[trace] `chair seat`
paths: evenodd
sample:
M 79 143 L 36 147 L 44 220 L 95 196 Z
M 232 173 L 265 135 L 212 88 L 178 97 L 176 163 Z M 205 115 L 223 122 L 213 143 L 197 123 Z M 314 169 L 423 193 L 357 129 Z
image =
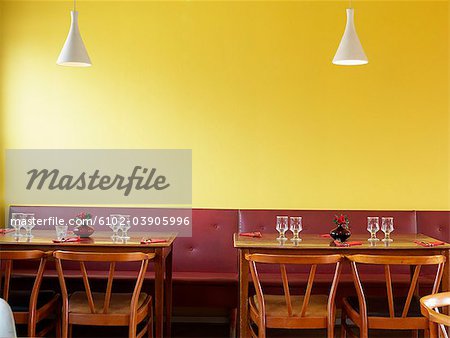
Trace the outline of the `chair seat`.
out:
M 386 297 L 367 297 L 366 301 L 368 316 L 371 317 L 389 317 L 389 310 L 388 301 Z M 422 317 L 420 310 L 420 302 L 417 297 L 413 296 L 407 316 L 408 317 Z M 401 317 L 406 300 L 406 297 L 394 297 L 394 312 L 396 317 Z M 353 309 L 359 313 L 359 303 L 357 297 L 348 297 L 346 299 L 348 303 Z
M 16 291 L 14 290 L 9 293 L 8 302 L 13 312 L 29 312 L 29 304 L 31 295 L 31 291 Z M 49 290 L 41 290 L 38 295 L 37 308 L 38 309 L 50 302 L 55 296 L 56 292 Z
M 285 297 L 284 295 L 264 295 L 266 314 L 267 317 L 288 317 L 287 307 Z M 307 310 L 304 317 L 320 317 L 327 318 L 327 309 L 328 295 L 311 295 L 308 303 Z M 293 317 L 300 317 L 301 310 L 304 298 L 304 296 L 291 296 L 292 311 Z M 250 306 L 256 309 L 259 309 L 258 301 L 256 296 L 250 298 Z
M 132 297 L 132 293 L 112 293 L 108 310 L 108 314 L 129 314 L 131 301 Z M 86 294 L 84 291 L 79 291 L 72 294 L 69 299 L 69 313 L 75 313 L 90 314 L 91 312 Z M 92 292 L 92 296 L 95 307 L 95 313 L 103 313 L 103 308 L 105 297 L 105 293 Z M 138 303 L 138 310 L 146 302 L 148 303 L 152 298 L 145 293 L 140 293 Z

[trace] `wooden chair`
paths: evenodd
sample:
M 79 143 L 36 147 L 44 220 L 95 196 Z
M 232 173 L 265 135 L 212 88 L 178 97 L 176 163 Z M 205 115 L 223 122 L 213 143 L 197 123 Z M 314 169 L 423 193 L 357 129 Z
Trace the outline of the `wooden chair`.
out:
M 40 289 L 47 258 L 46 252 L 35 250 L 13 251 L 5 251 L 1 250 L 0 255 L 0 287 L 3 299 L 8 302 L 12 309 L 16 324 L 27 324 L 28 328 L 27 333 L 29 337 L 44 336 L 54 328 L 59 332 L 60 327 L 58 326 L 59 320 L 52 320 L 41 328 L 38 333 L 36 328 L 38 323 L 47 318 L 54 316 L 58 318 L 60 298 L 56 292 L 52 291 L 41 291 Z M 13 274 L 13 263 L 19 261 L 35 261 L 38 266 L 33 286 L 31 291 L 15 290 L 11 286 L 11 277 Z
M 62 293 L 63 305 L 62 338 L 71 337 L 72 325 L 109 326 L 129 326 L 129 338 L 143 337 L 146 331 L 151 338 L 153 334 L 153 316 L 152 297 L 141 290 L 149 260 L 153 259 L 155 255 L 138 252 L 128 253 L 111 253 L 55 251 L 54 255 Z M 113 293 L 112 289 L 116 263 L 123 262 L 141 262 L 139 271 L 137 275 L 133 293 Z M 110 268 L 105 292 L 91 292 L 86 266 L 85 262 L 108 262 Z M 63 261 L 79 262 L 85 290 L 68 294 L 63 271 Z M 137 326 L 146 320 L 149 322 L 137 333 Z
M 255 296 L 249 298 L 249 317 L 248 330 L 253 337 L 266 338 L 266 328 L 303 329 L 307 328 L 312 329 L 327 328 L 327 338 L 334 338 L 335 308 L 335 298 L 341 267 L 342 256 L 337 254 L 333 255 L 308 255 L 302 256 L 294 255 L 248 254 L 244 257 L 249 261 L 251 275 L 256 292 Z M 256 263 L 271 264 L 280 264 L 284 295 L 264 295 L 262 289 L 257 269 Z M 286 269 L 287 264 L 304 265 L 311 265 L 309 276 L 304 296 L 291 296 Z M 336 266 L 329 294 L 319 295 L 311 294 L 313 283 L 318 265 L 332 264 Z M 258 335 L 253 329 L 252 322 L 258 329 Z
M 444 338 L 448 338 L 446 327 L 450 326 L 450 316 L 440 313 L 438 308 L 450 306 L 450 292 L 446 292 L 442 293 L 439 293 L 426 296 L 420 299 L 421 309 L 421 313 L 429 320 L 429 324 L 430 338 L 439 338 L 439 328 L 441 328 L 440 332 Z
M 351 255 L 347 257 L 351 264 L 352 271 L 357 297 L 349 297 L 343 299 L 341 333 L 341 338 L 345 338 L 347 333 L 354 337 L 354 332 L 348 330 L 347 317 L 360 329 L 360 338 L 368 338 L 368 329 L 413 330 L 424 330 L 427 335 L 429 326 L 427 318 L 421 316 L 418 294 L 419 279 L 421 267 L 424 265 L 431 266 L 436 264 L 437 268 L 432 289 L 432 293 L 437 293 L 442 278 L 445 260 L 445 257 L 441 255 L 429 256 L 389 256 L 367 255 Z M 364 292 L 357 265 L 360 264 L 383 265 L 386 279 L 387 299 L 381 296 L 375 297 L 366 297 Z M 412 274 L 410 286 L 406 297 L 394 297 L 392 283 L 392 279 L 390 267 L 392 265 L 409 266 Z

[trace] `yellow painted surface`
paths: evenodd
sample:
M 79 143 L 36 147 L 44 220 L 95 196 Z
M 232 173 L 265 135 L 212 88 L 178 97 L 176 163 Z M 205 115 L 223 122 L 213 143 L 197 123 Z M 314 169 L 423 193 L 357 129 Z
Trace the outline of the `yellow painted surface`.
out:
M 345 2 L 172 1 L 132 2 L 81 1 L 78 6 L 81 32 L 94 65 L 88 69 L 63 68 L 54 64 L 70 27 L 70 2 L 4 1 L 0 3 L 1 55 L 0 65 L 1 143 L 2 148 L 191 148 L 193 152 L 193 204 L 197 207 L 233 208 L 396 209 L 450 209 L 449 146 L 448 28 L 449 14 L 447 1 L 380 2 L 368 1 L 354 3 L 357 30 L 370 61 L 367 66 L 341 67 L 330 64 L 345 26 Z

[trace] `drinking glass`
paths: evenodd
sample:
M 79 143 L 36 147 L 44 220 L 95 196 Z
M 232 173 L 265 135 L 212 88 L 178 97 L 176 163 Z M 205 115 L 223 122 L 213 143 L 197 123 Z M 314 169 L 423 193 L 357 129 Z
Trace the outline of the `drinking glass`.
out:
M 20 230 L 23 224 L 23 220 L 24 220 L 26 215 L 22 213 L 12 213 L 11 216 L 11 225 L 14 229 L 15 230 L 14 237 L 18 238 L 23 236 L 20 234 Z
M 63 225 L 57 225 L 59 226 L 55 226 L 56 233 L 57 239 L 58 240 L 60 241 L 67 237 L 68 227 L 69 226 Z
M 378 232 L 380 228 L 379 225 L 379 217 L 367 217 L 367 229 L 371 235 L 371 237 L 367 240 L 371 242 L 379 241 L 379 240 L 376 236 L 377 230 Z
M 125 239 L 126 240 L 131 238 L 128 236 L 127 232 L 131 227 L 130 215 L 121 215 L 122 219 L 121 217 L 120 230 L 122 231 L 122 235 L 120 237 L 121 239 Z
M 118 232 L 120 228 L 121 223 L 122 215 L 118 214 L 111 214 L 110 217 L 110 224 L 109 226 L 113 232 L 113 234 L 112 239 L 116 239 L 119 238 Z
M 32 232 L 32 230 L 35 226 L 35 214 L 33 213 L 26 213 L 25 216 L 25 220 L 24 227 L 26 231 L 25 237 L 27 238 L 31 238 L 33 237 Z
M 292 240 L 295 241 L 301 241 L 299 234 L 302 230 L 302 217 L 298 216 L 294 216 L 290 217 L 290 229 L 293 234 L 293 236 Z
M 276 228 L 279 233 L 279 237 L 276 239 L 281 240 L 286 240 L 285 233 L 288 229 L 288 216 L 277 216 L 277 223 Z
M 390 238 L 390 234 L 393 230 L 394 232 L 393 217 L 382 217 L 382 226 L 381 228 L 384 233 L 385 233 L 385 237 L 382 241 L 386 242 L 390 242 L 394 241 Z

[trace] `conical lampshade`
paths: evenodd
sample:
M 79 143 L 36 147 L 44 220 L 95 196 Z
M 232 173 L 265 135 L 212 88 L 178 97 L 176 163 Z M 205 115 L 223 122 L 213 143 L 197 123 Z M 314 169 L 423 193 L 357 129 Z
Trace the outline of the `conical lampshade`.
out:
M 88 67 L 92 65 L 89 57 L 81 37 L 78 26 L 78 11 L 71 11 L 71 23 L 70 30 L 64 45 L 60 54 L 57 61 L 58 65 L 66 66 L 79 67 Z
M 332 63 L 338 65 L 358 65 L 367 64 L 368 60 L 366 55 L 360 42 L 357 34 L 355 29 L 354 20 L 354 13 L 353 8 L 346 9 L 347 15 L 347 21 L 344 33 Z

